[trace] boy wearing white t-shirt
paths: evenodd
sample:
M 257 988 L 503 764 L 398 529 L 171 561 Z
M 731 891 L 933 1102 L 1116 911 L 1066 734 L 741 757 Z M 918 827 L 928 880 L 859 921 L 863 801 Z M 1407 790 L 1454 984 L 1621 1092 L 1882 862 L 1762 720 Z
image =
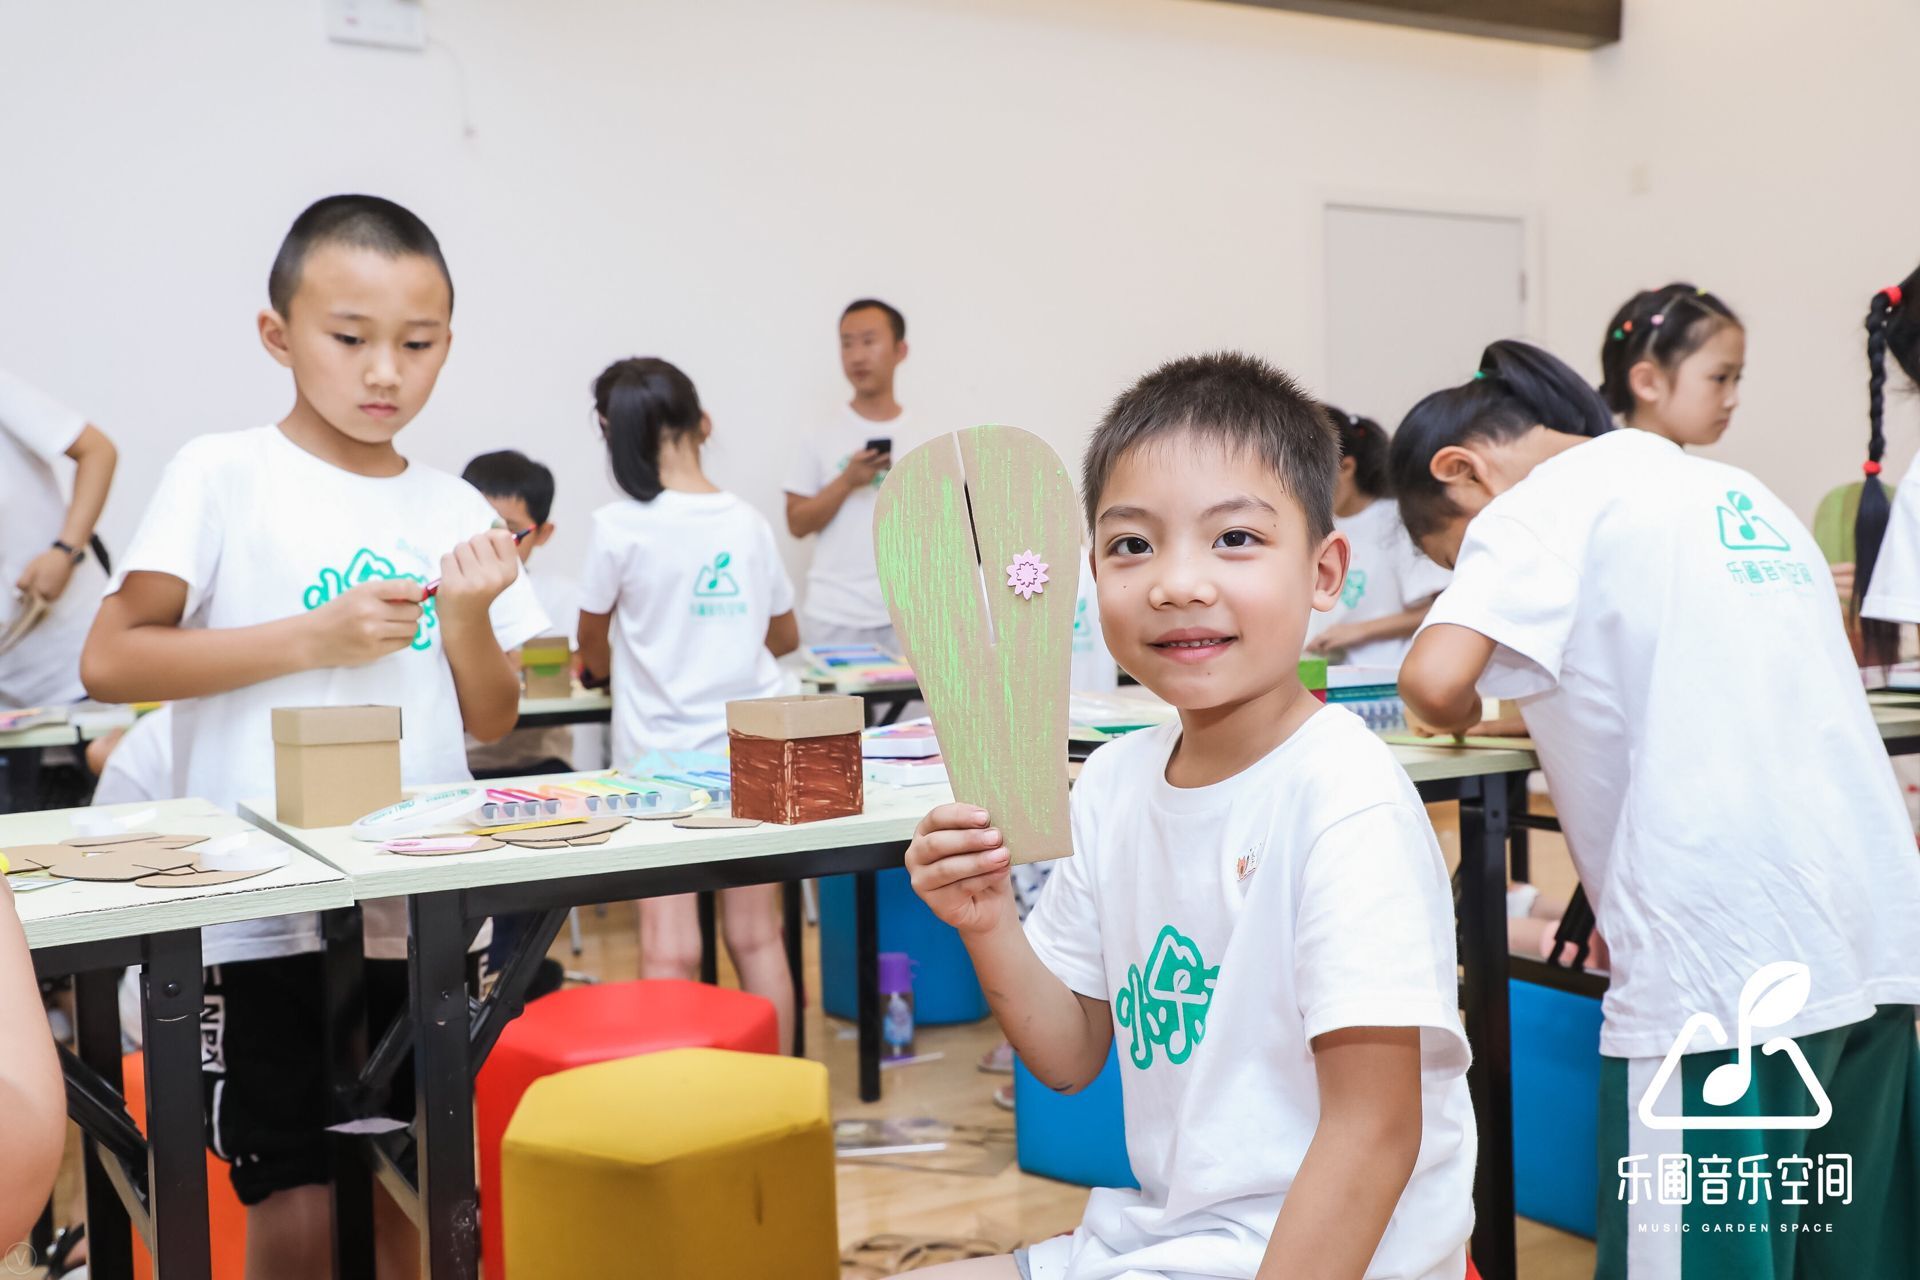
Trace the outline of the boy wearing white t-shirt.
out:
M 1476 1135 L 1464 1076 L 1470 1056 L 1457 1012 L 1453 909 L 1444 863 L 1418 794 L 1387 748 L 1345 709 L 1321 706 L 1299 683 L 1296 669 L 1309 614 L 1332 606 L 1347 570 L 1347 542 L 1331 525 L 1338 442 L 1324 414 L 1283 374 L 1251 356 L 1223 354 L 1172 361 L 1118 399 L 1087 448 L 1084 481 L 1104 635 L 1119 664 L 1180 711 L 1180 721 L 1112 743 L 1091 756 L 1072 796 L 1073 856 L 1059 863 L 1022 931 L 1009 887 L 1009 854 L 987 813 L 965 804 L 941 806 L 923 820 L 906 857 L 916 890 L 964 939 L 1001 1026 L 1036 1077 L 1066 1092 L 1090 1083 L 1118 1038 L 1129 1157 L 1140 1191 L 1095 1189 L 1077 1232 L 1013 1256 L 952 1265 L 947 1276 L 1036 1280 L 1321 1276 L 1457 1280 L 1466 1272 Z
M 842 369 L 854 391 L 854 397 L 804 443 L 785 484 L 788 531 L 797 539 L 820 534 L 807 577 L 802 613 L 808 645 L 871 644 L 896 655 L 900 650 L 879 585 L 872 538 L 872 521 L 876 497 L 894 454 L 920 443 L 914 427 L 894 396 L 895 370 L 908 354 L 905 318 L 897 309 L 877 299 L 862 298 L 847 305 L 840 320 Z
M 78 654 L 91 624 L 104 574 L 89 558 L 89 544 L 109 493 L 118 454 L 110 439 L 84 417 L 7 372 L 0 369 L 0 513 L 0 587 L 7 595 L 0 609 L 0 635 L 30 610 L 45 609 L 38 622 L 0 655 L 0 708 L 23 708 L 76 702 L 83 696 Z M 63 492 L 62 474 L 72 464 L 71 498 Z
M 1402 666 L 1401 689 L 1411 713 L 1438 731 L 1460 731 L 1479 718 L 1482 695 L 1518 699 L 1612 962 L 1603 1008 L 1598 1276 L 1605 1280 L 1920 1275 L 1920 1054 L 1913 1031 L 1920 967 L 1910 936 L 1920 913 L 1920 864 L 1906 810 L 1859 680 L 1823 555 L 1788 507 L 1748 472 L 1691 454 L 1654 432 L 1608 429 L 1606 408 L 1574 370 L 1525 343 L 1491 345 L 1474 380 L 1427 397 L 1406 418 L 1393 443 L 1394 484 L 1410 533 L 1454 573 Z M 1754 1195 L 1731 1200 L 1704 1190 L 1715 1166 L 1746 1182 Z M 1823 1188 L 1818 1198 L 1788 1191 L 1798 1161 Z M 1781 1184 L 1760 1199 L 1759 1174 Z
M 401 457 L 393 437 L 424 408 L 449 348 L 452 284 L 433 233 L 405 208 L 370 196 L 334 196 L 314 204 L 293 223 L 269 277 L 270 308 L 258 318 L 262 345 L 295 376 L 295 407 L 279 424 L 189 441 L 169 465 L 102 606 L 81 665 L 91 694 L 108 701 L 172 700 L 175 792 L 225 806 L 274 792 L 271 709 L 283 706 L 386 704 L 402 708 L 402 780 L 414 785 L 467 778 L 462 729 L 486 740 L 501 738 L 517 718 L 518 679 L 505 653 L 548 627 L 490 506 L 469 484 Z M 255 1280 L 329 1276 L 327 1108 L 318 917 L 303 915 L 207 930 L 206 1083 L 209 1145 L 226 1160 L 248 1216 L 248 1276 Z M 365 905 L 369 1023 L 377 1028 L 405 1003 L 405 905 L 397 900 Z M 418 1255 L 399 1212 L 379 1196 L 381 1274 L 402 1274 Z

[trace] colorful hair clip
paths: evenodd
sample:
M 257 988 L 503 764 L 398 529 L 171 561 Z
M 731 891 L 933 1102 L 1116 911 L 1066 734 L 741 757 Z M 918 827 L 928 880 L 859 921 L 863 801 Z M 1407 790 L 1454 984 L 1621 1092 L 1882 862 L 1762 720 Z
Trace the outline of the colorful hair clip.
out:
M 1882 470 L 1882 464 L 1876 461 L 1869 460 L 1863 463 L 1863 472 L 1867 475 L 1872 476 L 1876 476 L 1880 474 Z
M 1611 336 L 1613 340 L 1624 340 L 1626 336 L 1625 330 L 1617 328 L 1613 331 Z
M 1898 307 L 1902 300 L 1902 288 L 1898 284 L 1884 288 L 1878 292 L 1887 297 L 1889 308 Z
M 1477 369 L 1472 375 L 1472 380 L 1482 380 L 1486 378 L 1487 374 L 1484 369 Z
M 1663 322 L 1665 317 L 1664 313 L 1657 313 L 1650 318 L 1650 325 L 1656 327 L 1660 326 Z

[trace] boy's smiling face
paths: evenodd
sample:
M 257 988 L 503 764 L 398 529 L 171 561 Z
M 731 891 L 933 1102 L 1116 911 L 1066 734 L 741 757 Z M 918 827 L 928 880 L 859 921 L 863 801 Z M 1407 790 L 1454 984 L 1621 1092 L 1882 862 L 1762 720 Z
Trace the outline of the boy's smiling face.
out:
M 261 313 L 259 325 L 263 343 L 276 360 L 292 369 L 300 395 L 335 432 L 362 446 L 386 447 L 425 405 L 447 357 L 450 341 L 451 288 L 437 263 L 419 254 L 389 255 L 333 241 L 315 246 L 302 263 L 299 283 L 283 317 L 272 309 Z
M 1297 667 L 1311 611 L 1332 609 L 1346 577 L 1350 546 L 1342 533 L 1313 538 L 1303 508 L 1258 456 L 1182 432 L 1146 442 L 1117 459 L 1098 498 L 1093 556 L 1103 632 L 1118 664 L 1172 706 L 1188 712 L 1230 707 L 1281 689 L 1297 688 Z

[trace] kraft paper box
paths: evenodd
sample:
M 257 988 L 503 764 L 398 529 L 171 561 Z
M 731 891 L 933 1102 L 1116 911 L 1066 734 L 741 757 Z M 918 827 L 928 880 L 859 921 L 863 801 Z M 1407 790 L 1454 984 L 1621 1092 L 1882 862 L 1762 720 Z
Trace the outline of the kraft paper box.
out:
M 572 695 L 571 648 L 566 636 L 547 636 L 528 641 L 521 648 L 521 658 L 526 696 L 530 698 L 564 698 Z
M 865 722 L 864 702 L 855 696 L 810 695 L 730 702 L 727 707 L 733 785 L 732 812 L 738 817 L 788 824 L 854 815 L 864 811 L 864 785 L 860 738 Z
M 390 706 L 337 707 L 275 708 L 272 713 L 272 731 L 275 747 L 276 808 L 278 819 L 298 827 L 313 828 L 344 825 L 402 799 L 400 755 L 401 709 Z

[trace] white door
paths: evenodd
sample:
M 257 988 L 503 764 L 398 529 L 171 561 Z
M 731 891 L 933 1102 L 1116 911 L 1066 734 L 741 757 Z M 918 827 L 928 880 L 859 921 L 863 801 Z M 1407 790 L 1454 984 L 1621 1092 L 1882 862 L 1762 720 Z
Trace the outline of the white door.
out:
M 1470 379 L 1487 342 L 1524 335 L 1526 329 L 1525 228 L 1521 219 L 1329 203 L 1325 210 L 1325 257 L 1328 336 L 1326 397 L 1339 408 L 1378 420 L 1389 432 L 1424 394 Z

